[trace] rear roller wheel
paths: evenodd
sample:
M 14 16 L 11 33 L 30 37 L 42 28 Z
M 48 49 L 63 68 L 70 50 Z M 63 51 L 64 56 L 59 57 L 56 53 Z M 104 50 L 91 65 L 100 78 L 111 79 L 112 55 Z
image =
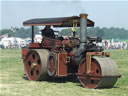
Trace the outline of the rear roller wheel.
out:
M 48 78 L 47 69 L 47 60 L 49 52 L 47 50 L 43 49 L 39 50 L 41 49 L 34 49 L 36 50 L 31 50 L 27 55 L 25 59 L 25 61 L 24 65 L 26 74 L 28 79 L 31 80 L 46 80 Z
M 120 76 L 118 72 L 116 63 L 111 59 L 108 57 L 93 57 L 91 63 L 91 72 L 87 73 L 87 69 L 86 60 L 84 59 L 81 63 L 79 67 L 78 73 L 80 74 L 79 77 L 80 82 L 84 87 L 89 88 L 108 88 L 113 87 L 117 80 L 119 76 Z

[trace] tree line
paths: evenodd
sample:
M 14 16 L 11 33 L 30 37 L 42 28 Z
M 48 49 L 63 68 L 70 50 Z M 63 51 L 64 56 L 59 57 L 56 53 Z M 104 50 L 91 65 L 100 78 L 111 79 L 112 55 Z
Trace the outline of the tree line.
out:
M 16 37 L 25 38 L 30 37 L 31 39 L 32 33 L 32 27 L 29 27 L 27 28 L 22 27 L 20 28 L 6 29 L 4 29 L 0 30 L 0 35 L 3 35 L 8 34 L 8 37 L 13 37 L 11 36 Z M 40 31 L 39 27 L 35 26 L 34 29 L 34 34 L 40 33 L 38 32 Z
M 96 37 L 101 37 L 103 39 L 118 39 L 116 38 L 121 39 L 128 39 L 128 30 L 127 30 L 123 28 L 116 28 L 112 27 L 110 28 L 102 27 L 104 28 L 96 27 L 91 27 L 93 28 L 88 28 L 87 31 L 87 36 L 91 36 L 89 37 L 93 36 L 92 37 L 98 36 Z M 70 35 L 72 34 L 68 34 L 73 30 L 70 29 L 72 28 L 68 29 L 63 29 L 60 33 L 60 35 L 65 35 L 63 36 Z M 80 28 L 76 28 L 76 33 L 79 37 L 80 35 Z
M 88 28 L 87 32 L 87 36 L 94 36 L 92 37 L 96 36 L 101 37 L 103 39 L 118 39 L 116 38 L 121 39 L 128 39 L 128 30 L 127 30 L 123 28 L 116 28 L 112 27 L 110 28 L 102 27 L 104 28 L 96 27 L 91 27 L 93 28 Z M 31 38 L 32 31 L 30 30 L 32 30 L 31 27 L 26 28 L 22 27 L 20 28 L 18 28 L 14 31 L 10 29 L 4 29 L 0 30 L 0 35 L 8 34 L 9 37 L 13 36 L 14 37 L 26 38 L 29 37 Z M 62 29 L 59 33 L 60 36 L 71 36 L 72 29 L 70 28 L 66 28 L 68 29 Z M 39 27 L 35 26 L 34 29 L 35 34 L 39 33 L 40 30 Z M 76 28 L 76 32 L 77 36 L 80 36 L 80 28 Z

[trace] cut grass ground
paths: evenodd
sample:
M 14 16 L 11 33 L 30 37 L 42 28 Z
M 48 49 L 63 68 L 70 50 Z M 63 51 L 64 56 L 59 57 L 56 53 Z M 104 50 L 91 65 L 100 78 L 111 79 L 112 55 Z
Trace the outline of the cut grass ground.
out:
M 5 50 L 0 50 L 0 96 L 128 96 L 128 50 L 108 50 L 110 51 L 107 51 L 111 53 L 111 57 L 117 62 L 119 69 L 119 71 L 122 76 L 123 77 L 119 79 L 115 85 L 114 88 L 104 89 L 91 89 L 83 88 L 79 82 L 78 80 L 70 81 L 72 80 L 60 80 L 59 78 L 58 82 L 54 82 L 58 80 L 54 80 L 53 82 L 49 81 L 31 81 L 27 80 L 25 75 L 23 63 L 21 57 L 21 50 L 17 49 L 3 49 Z

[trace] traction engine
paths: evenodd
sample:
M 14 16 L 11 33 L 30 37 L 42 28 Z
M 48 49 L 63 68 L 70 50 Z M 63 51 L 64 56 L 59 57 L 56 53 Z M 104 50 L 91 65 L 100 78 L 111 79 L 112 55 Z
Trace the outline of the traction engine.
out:
M 89 88 L 108 88 L 113 87 L 120 75 L 118 71 L 117 64 L 110 58 L 110 54 L 106 52 L 103 52 L 103 48 L 96 45 L 94 42 L 101 42 L 101 39 L 96 37 L 87 37 L 87 27 L 93 23 L 91 20 L 87 19 L 88 14 L 79 14 L 81 15 L 77 17 L 65 18 L 52 18 L 53 20 L 49 19 L 45 20 L 44 19 L 32 21 L 33 19 L 24 22 L 24 25 L 31 25 L 32 27 L 32 44 L 31 42 L 28 48 L 22 48 L 22 57 L 24 62 L 24 66 L 27 78 L 30 80 L 47 80 L 51 77 L 66 77 L 72 75 L 74 75 L 78 77 L 80 82 L 84 87 Z M 72 26 L 72 23 L 71 23 L 73 19 L 77 20 L 80 28 L 80 37 L 81 38 L 73 37 L 66 39 L 60 39 L 59 37 L 53 38 L 55 39 L 51 38 L 44 37 L 41 43 L 34 43 L 34 24 L 37 25 L 51 25 L 55 27 L 68 27 Z

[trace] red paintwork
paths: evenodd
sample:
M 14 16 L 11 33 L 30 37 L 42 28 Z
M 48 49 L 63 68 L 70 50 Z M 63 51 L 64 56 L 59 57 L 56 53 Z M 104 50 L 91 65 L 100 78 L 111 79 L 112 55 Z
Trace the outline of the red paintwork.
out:
M 102 78 L 101 71 L 100 67 L 98 63 L 95 59 L 93 59 L 91 60 L 91 64 L 92 68 L 91 66 L 91 72 L 87 74 L 87 65 L 85 59 L 80 65 L 78 71 L 78 75 L 80 79 L 81 84 L 85 87 L 88 88 L 95 88 L 98 83 L 99 83 Z
M 35 48 L 40 48 L 40 43 L 30 43 L 29 47 L 32 48 L 30 47 Z
M 67 61 L 66 63 L 67 59 L 67 54 L 65 53 L 60 53 L 58 59 L 59 59 L 58 62 L 59 60 L 58 65 L 59 65 L 58 68 L 58 76 L 67 76 L 68 75 L 67 72 L 67 68 L 68 70 L 67 65 Z
M 56 40 L 55 45 L 57 47 L 61 47 L 61 41 L 60 40 Z
M 40 60 L 41 61 L 39 56 L 37 52 L 33 51 L 31 51 L 31 54 L 27 55 L 25 61 L 24 65 L 25 67 L 26 74 L 29 80 L 38 80 L 40 76 L 40 73 L 42 69 L 41 65 L 42 66 L 39 62 L 38 64 L 38 60 Z M 33 67 L 33 63 L 37 64 L 35 65 L 37 66 Z M 34 54 L 34 58 L 33 56 Z
M 31 43 L 29 44 L 29 48 L 46 48 L 47 49 L 48 48 L 61 47 L 61 41 L 59 40 L 48 38 L 44 38 L 43 42 L 41 43 Z
M 22 48 L 22 57 L 24 60 L 26 56 L 29 51 L 29 49 L 27 48 Z
M 62 41 L 63 46 L 67 47 L 71 47 L 70 48 L 75 46 L 75 42 L 72 40 L 66 40 L 66 39 Z
M 43 42 L 43 46 L 50 46 L 50 40 L 44 40 Z

